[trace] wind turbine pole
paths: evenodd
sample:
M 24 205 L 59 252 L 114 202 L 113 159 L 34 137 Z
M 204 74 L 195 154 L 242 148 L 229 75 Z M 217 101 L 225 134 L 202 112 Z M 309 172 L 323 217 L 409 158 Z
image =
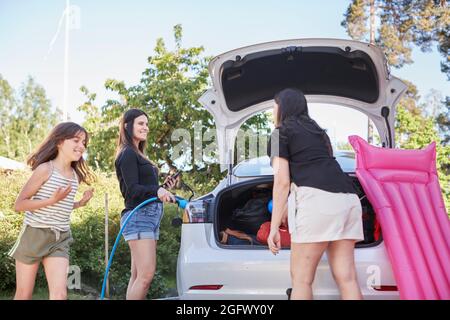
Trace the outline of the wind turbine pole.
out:
M 69 11 L 70 5 L 69 0 L 66 0 L 65 19 L 65 44 L 64 67 L 64 78 L 63 101 L 63 120 L 65 123 L 68 119 L 68 98 L 69 76 Z

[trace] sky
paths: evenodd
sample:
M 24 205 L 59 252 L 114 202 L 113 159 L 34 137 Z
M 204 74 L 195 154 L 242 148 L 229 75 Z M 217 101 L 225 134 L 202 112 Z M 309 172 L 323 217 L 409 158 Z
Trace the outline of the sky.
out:
M 69 117 L 80 124 L 84 116 L 75 109 L 86 100 L 79 89 L 83 84 L 92 92 L 97 93 L 97 105 L 103 105 L 104 101 L 115 96 L 104 89 L 104 80 L 111 78 L 124 81 L 127 86 L 137 84 L 147 65 L 147 57 L 153 53 L 157 38 L 163 38 L 169 50 L 174 47 L 173 26 L 180 23 L 183 28 L 183 47 L 204 46 L 206 55 L 214 56 L 233 49 L 253 44 L 284 39 L 309 38 L 333 38 L 350 39 L 341 25 L 349 0 L 323 0 L 319 1 L 293 0 L 257 0 L 236 1 L 190 0 L 140 1 L 70 0 L 71 4 L 77 6 L 80 11 L 79 29 L 70 31 L 69 60 Z M 58 27 L 61 16 L 66 4 L 66 0 L 0 0 L 0 73 L 16 90 L 30 75 L 43 86 L 53 106 L 63 107 L 64 28 L 62 28 L 50 52 L 49 47 Z M 440 72 L 441 56 L 434 50 L 430 53 L 423 53 L 417 48 L 413 53 L 415 64 L 392 70 L 392 74 L 415 83 L 423 98 L 433 89 L 440 91 L 443 96 L 450 95 L 450 88 L 444 74 Z M 366 124 L 365 117 L 354 111 L 321 107 L 311 111 L 321 125 L 332 130 L 333 136 L 343 141 L 350 132 L 365 136 Z

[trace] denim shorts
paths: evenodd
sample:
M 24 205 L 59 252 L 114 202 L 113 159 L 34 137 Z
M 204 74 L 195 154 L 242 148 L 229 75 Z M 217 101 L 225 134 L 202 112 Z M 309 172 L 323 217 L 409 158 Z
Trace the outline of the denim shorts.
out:
M 159 231 L 160 225 L 163 215 L 163 204 L 159 202 L 153 202 L 143 207 L 142 207 L 135 212 L 128 222 L 124 230 L 123 229 L 123 234 L 125 241 L 145 239 L 159 240 Z M 132 211 L 132 210 L 125 212 L 122 217 L 120 223 L 122 228 L 124 222 Z

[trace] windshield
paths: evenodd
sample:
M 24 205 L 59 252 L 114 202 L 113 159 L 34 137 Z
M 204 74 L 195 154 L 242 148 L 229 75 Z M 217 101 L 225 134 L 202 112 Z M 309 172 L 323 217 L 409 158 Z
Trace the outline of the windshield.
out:
M 273 175 L 273 170 L 270 164 L 270 160 L 268 156 L 256 158 L 244 161 L 240 163 L 235 167 L 233 172 L 234 176 L 241 178 L 244 177 L 250 177 L 269 176 Z M 344 172 L 351 173 L 355 173 L 355 155 L 353 151 L 337 151 L 333 154 Z

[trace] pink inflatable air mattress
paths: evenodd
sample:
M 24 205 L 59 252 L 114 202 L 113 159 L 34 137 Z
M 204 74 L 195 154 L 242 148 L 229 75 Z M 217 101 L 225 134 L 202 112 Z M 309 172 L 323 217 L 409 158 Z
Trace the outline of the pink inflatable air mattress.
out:
M 349 141 L 355 150 L 357 163 L 356 174 L 369 200 L 373 206 L 381 226 L 383 237 L 399 291 L 401 299 L 450 299 L 450 221 L 447 214 L 442 196 L 436 169 L 436 147 L 434 143 L 421 150 L 386 149 L 372 146 L 358 136 L 350 136 Z

